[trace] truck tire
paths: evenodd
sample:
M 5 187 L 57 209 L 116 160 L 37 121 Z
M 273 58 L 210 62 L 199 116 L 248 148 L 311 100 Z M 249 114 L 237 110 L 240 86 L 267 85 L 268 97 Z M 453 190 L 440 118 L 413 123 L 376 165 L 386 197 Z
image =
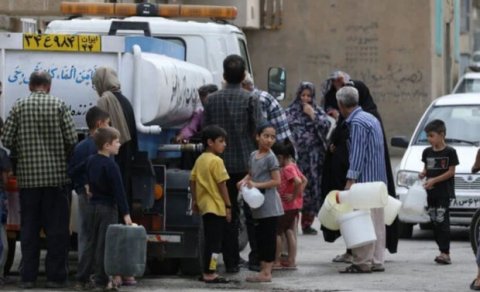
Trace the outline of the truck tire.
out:
M 204 221 L 200 220 L 200 224 L 198 230 L 199 234 L 198 235 L 198 256 L 195 258 L 180 258 L 180 269 L 182 274 L 188 276 L 192 276 L 201 275 L 203 271 L 204 251 L 205 243 L 205 239 L 203 227 L 203 222 Z
M 413 225 L 415 224 L 399 222 L 398 226 L 399 238 L 408 239 L 409 239 L 412 237 L 413 233 Z
M 15 253 L 16 251 L 16 246 L 17 238 L 16 236 L 14 237 L 7 237 L 8 241 L 8 251 L 7 258 L 4 269 L 4 274 L 6 275 L 10 274 L 10 271 L 12 266 L 14 262 Z
M 147 265 L 149 272 L 153 275 L 175 275 L 178 273 L 179 269 L 179 263 L 180 265 L 179 259 L 169 258 L 160 259 L 156 258 L 150 258 L 152 259 L 147 259 Z
M 471 246 L 474 254 L 476 255 L 478 246 L 478 242 L 480 227 L 480 209 L 477 209 L 472 218 L 470 225 L 470 230 L 469 234 Z

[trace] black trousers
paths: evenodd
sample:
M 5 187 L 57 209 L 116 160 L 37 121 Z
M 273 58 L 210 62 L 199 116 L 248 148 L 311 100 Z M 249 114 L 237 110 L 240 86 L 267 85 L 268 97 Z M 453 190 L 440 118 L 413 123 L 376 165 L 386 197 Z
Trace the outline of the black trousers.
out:
M 257 243 L 258 253 L 259 260 L 265 262 L 272 262 L 275 260 L 276 246 L 276 235 L 278 220 L 279 217 L 268 217 L 266 218 L 257 219 L 255 229 Z
M 256 238 L 255 233 L 255 219 L 253 219 L 251 210 L 247 203 L 243 202 L 243 209 L 245 218 L 245 222 L 247 230 L 248 238 L 250 249 L 249 256 L 248 254 L 248 259 L 249 265 L 259 265 L 258 251 Z
M 221 216 L 216 215 L 211 213 L 207 213 L 202 216 L 205 239 L 204 258 L 204 263 L 203 270 L 205 274 L 212 274 L 216 272 L 216 258 L 212 260 L 212 254 L 219 254 L 222 250 L 223 231 L 225 227 L 226 223 L 226 218 Z
M 246 173 L 229 173 L 230 178 L 227 182 L 227 187 L 232 208 L 231 207 L 232 219 L 230 223 L 226 223 L 226 227 L 224 231 L 222 251 L 225 266 L 227 269 L 231 268 L 238 267 L 239 263 L 239 246 L 238 242 L 239 232 L 239 213 L 238 194 L 238 190 L 236 186 L 237 182 L 245 177 Z
M 68 194 L 69 190 L 67 187 L 44 187 L 40 188 L 28 188 L 20 189 L 21 221 L 21 232 L 20 237 L 21 243 L 22 259 L 21 280 L 24 282 L 34 282 L 37 278 L 39 265 L 40 247 L 40 232 L 42 227 L 46 235 L 46 241 L 47 253 L 45 261 L 46 276 L 48 281 L 63 282 L 67 280 L 68 270 L 67 264 L 69 241 L 69 213 L 70 203 Z
M 108 275 L 106 275 L 104 263 L 105 251 L 105 246 L 106 232 L 109 225 L 112 224 L 118 223 L 118 211 L 116 207 L 98 204 L 88 204 L 86 208 L 86 233 L 87 241 L 83 255 L 77 269 L 77 280 L 84 283 L 88 281 L 91 274 L 94 272 L 94 280 L 97 285 L 102 286 L 106 285 L 108 282 Z
M 431 221 L 433 225 L 434 237 L 437 244 L 439 248 L 440 252 L 449 254 L 450 244 L 450 228 L 449 211 L 449 207 L 450 199 L 447 197 L 445 198 L 427 195 L 428 209 L 428 213 L 430 217 Z

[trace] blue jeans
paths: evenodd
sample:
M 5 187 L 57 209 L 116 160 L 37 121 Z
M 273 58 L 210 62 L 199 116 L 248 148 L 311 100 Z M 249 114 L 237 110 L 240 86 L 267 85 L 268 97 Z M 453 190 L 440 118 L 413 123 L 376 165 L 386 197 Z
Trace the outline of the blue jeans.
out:
M 88 202 L 87 196 L 84 190 L 83 192 L 77 192 L 78 200 L 78 208 L 77 212 L 78 216 L 78 232 L 77 236 L 78 252 L 78 261 L 80 262 L 87 244 L 87 221 L 86 210 Z

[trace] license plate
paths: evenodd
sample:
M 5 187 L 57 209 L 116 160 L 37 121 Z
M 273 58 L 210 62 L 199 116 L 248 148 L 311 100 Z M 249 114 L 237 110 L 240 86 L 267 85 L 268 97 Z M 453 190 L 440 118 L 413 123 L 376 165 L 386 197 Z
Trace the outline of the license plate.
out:
M 479 208 L 480 206 L 480 198 L 467 198 L 463 199 L 452 199 L 450 203 L 450 207 L 453 208 Z

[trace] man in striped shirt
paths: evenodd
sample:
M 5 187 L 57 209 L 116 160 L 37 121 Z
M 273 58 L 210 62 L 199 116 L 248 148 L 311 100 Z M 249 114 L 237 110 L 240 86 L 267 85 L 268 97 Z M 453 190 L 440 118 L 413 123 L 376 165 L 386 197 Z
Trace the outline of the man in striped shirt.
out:
M 286 115 L 284 110 L 277 100 L 273 96 L 267 92 L 259 89 L 254 86 L 253 80 L 250 74 L 246 71 L 246 75 L 242 83 L 242 87 L 249 92 L 250 92 L 259 99 L 261 107 L 261 112 L 263 119 L 268 121 L 275 127 L 276 131 L 276 141 L 282 141 L 288 138 L 291 140 L 291 131 L 290 131 Z
M 350 132 L 349 143 L 349 169 L 347 173 L 347 181 L 345 189 L 349 189 L 353 183 L 358 183 L 380 181 L 387 183 L 386 168 L 384 152 L 384 139 L 382 130 L 379 120 L 372 115 L 362 110 L 358 103 L 359 97 L 357 89 L 353 87 L 343 87 L 336 94 L 336 96 L 340 112 L 345 119 Z M 359 273 L 380 272 L 384 271 L 385 232 L 384 213 L 383 208 L 375 208 L 371 210 L 371 215 L 374 226 L 377 239 L 375 242 L 364 246 L 352 249 L 353 253 L 353 264 L 345 269 L 340 271 L 342 273 Z

